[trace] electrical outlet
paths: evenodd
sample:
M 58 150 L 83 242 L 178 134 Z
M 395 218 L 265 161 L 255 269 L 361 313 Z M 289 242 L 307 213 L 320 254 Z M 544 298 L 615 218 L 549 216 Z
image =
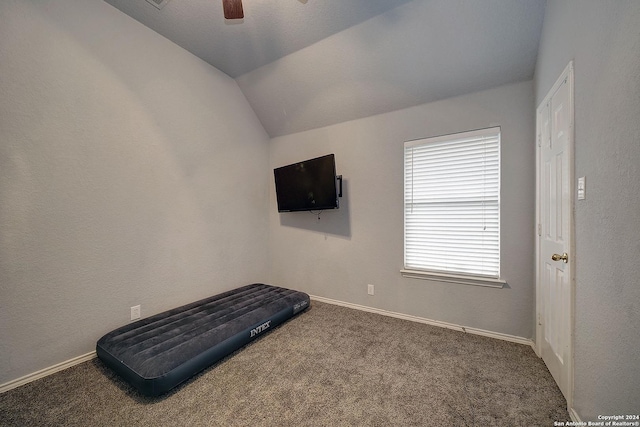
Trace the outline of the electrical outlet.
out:
M 374 295 L 374 285 L 372 284 L 368 284 L 368 295 Z
M 141 316 L 141 307 L 142 306 L 139 305 L 131 307 L 131 320 L 136 320 L 140 318 Z

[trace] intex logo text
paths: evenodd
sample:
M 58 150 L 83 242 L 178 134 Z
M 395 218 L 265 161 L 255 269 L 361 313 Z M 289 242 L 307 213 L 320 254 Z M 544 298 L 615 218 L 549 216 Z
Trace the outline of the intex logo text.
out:
M 250 335 L 252 337 L 262 332 L 270 327 L 270 322 L 272 321 L 268 321 L 251 330 Z

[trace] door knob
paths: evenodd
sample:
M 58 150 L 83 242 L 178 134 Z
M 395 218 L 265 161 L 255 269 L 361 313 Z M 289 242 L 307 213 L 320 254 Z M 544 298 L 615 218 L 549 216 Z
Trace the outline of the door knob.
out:
M 550 258 L 554 261 L 560 261 L 560 260 L 567 264 L 568 260 L 568 255 L 566 252 L 561 255 L 559 254 L 553 254 Z

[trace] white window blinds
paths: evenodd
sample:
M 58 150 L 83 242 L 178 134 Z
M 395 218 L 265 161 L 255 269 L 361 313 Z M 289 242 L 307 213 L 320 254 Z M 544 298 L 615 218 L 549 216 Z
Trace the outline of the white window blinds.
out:
M 405 269 L 494 277 L 499 278 L 500 271 L 499 218 L 500 168 L 500 127 L 491 128 L 445 136 L 405 142 L 404 216 L 405 220 Z

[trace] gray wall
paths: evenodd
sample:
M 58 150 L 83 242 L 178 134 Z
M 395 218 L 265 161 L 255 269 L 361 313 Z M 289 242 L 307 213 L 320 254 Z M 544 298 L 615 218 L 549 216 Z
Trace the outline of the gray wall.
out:
M 271 278 L 274 284 L 300 289 L 317 296 L 528 338 L 533 336 L 534 274 L 535 123 L 532 82 L 524 82 L 318 129 L 271 139 L 270 162 L 272 168 L 332 152 L 336 154 L 337 172 L 343 175 L 345 187 L 340 210 L 323 212 L 319 220 L 312 214 L 305 212 L 277 214 L 272 177 L 270 201 L 270 251 Z M 499 289 L 402 278 L 399 271 L 403 266 L 403 141 L 487 127 L 502 126 L 501 262 L 503 275 L 509 287 Z M 375 284 L 375 296 L 367 296 L 367 284 Z
M 635 0 L 622 1 L 548 0 L 536 71 L 536 103 L 540 103 L 571 58 L 575 60 L 575 168 L 577 177 L 586 176 L 587 199 L 576 203 L 576 231 L 575 372 L 574 408 L 583 421 L 607 414 L 637 414 L 640 407 L 640 366 L 638 359 L 640 344 L 640 152 L 640 3 Z
M 233 80 L 100 0 L 35 1 L 3 0 L 0 4 L 0 264 L 0 384 L 93 350 L 98 336 L 129 321 L 130 307 L 141 303 L 143 316 L 253 281 L 264 281 L 267 274 L 268 202 L 268 137 Z

